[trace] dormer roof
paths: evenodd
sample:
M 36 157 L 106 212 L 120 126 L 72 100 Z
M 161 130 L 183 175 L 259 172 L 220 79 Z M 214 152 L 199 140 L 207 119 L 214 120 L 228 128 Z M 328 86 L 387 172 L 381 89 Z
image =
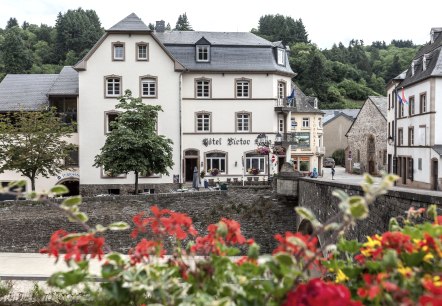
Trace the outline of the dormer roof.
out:
M 107 32 L 147 32 L 145 31 L 151 32 L 151 31 L 148 27 L 135 13 L 132 13 L 107 30 Z
M 194 44 L 197 45 L 211 45 L 211 43 L 203 36 Z

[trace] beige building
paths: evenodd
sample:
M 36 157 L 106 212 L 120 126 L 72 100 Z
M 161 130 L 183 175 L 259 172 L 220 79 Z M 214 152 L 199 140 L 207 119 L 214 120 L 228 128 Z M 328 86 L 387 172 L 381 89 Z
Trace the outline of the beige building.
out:
M 349 129 L 346 135 L 348 139 L 348 149 L 346 153 L 346 170 L 349 172 L 367 172 L 373 175 L 378 175 L 383 170 L 387 170 L 387 122 L 386 118 L 387 112 L 387 97 L 369 96 L 362 107 L 358 115 Z
M 337 150 L 341 149 L 345 150 L 348 146 L 346 134 L 353 122 L 359 112 L 359 109 L 338 109 L 334 110 L 324 110 L 325 114 L 324 117 L 323 132 L 324 144 L 326 151 L 326 156 L 331 157 L 333 153 Z

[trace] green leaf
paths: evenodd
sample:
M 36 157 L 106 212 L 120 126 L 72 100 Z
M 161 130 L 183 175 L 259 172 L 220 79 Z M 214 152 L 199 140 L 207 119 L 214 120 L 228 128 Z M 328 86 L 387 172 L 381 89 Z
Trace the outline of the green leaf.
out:
M 364 176 L 364 181 L 366 184 L 373 185 L 374 181 L 372 176 L 367 173 L 365 173 Z
M 389 249 L 391 250 L 387 250 L 382 259 L 382 261 L 386 268 L 396 268 L 398 265 L 398 256 L 397 251 Z
M 337 245 L 338 249 L 338 250 L 352 254 L 353 254 L 357 253 L 362 245 L 361 243 L 360 243 L 356 240 L 352 240 L 340 239 Z
M 336 190 L 333 190 L 332 195 L 336 197 L 341 201 L 346 201 L 348 198 L 349 197 L 347 193 L 346 193 L 342 190 L 338 189 L 334 189 Z
M 72 207 L 70 206 L 78 205 L 82 203 L 82 199 L 81 196 L 75 196 L 73 197 L 72 197 L 65 199 L 62 203 L 63 206 Z
M 125 222 L 116 222 L 109 225 L 108 224 L 108 228 L 111 230 L 116 231 L 126 230 L 130 228 L 129 224 L 128 224 Z
M 20 180 L 18 181 L 13 181 L 8 184 L 8 188 L 19 187 L 25 187 L 26 185 L 26 181 L 24 180 Z
M 427 210 L 427 216 L 433 220 L 438 216 L 437 211 L 437 206 L 434 204 L 433 204 L 429 206 Z
M 312 211 L 310 209 L 303 207 L 296 207 L 295 210 L 297 214 L 310 221 L 316 220 L 316 218 Z
M 85 213 L 81 212 L 76 213 L 75 215 L 80 221 L 84 223 L 88 221 L 88 217 Z
M 73 234 L 69 234 L 63 237 L 62 240 L 63 242 L 67 242 L 80 237 L 87 235 L 87 233 L 71 233 Z
M 389 231 L 400 231 L 401 229 L 400 225 L 399 224 L 399 223 L 396 218 L 391 218 L 389 222 Z
M 282 253 L 277 253 L 274 257 L 276 261 L 283 265 L 289 266 L 293 264 L 294 263 L 293 260 L 292 256 L 288 255 L 290 254 Z
M 117 253 L 113 252 L 115 253 L 111 253 L 106 256 L 106 257 L 109 261 L 113 261 L 117 264 L 119 264 L 124 263 L 123 256 L 122 258 L 121 254 Z
M 402 258 L 404 262 L 405 266 L 412 267 L 421 267 L 423 260 L 424 256 L 425 256 L 424 252 L 407 253 L 403 252 L 401 255 Z
M 96 227 L 95 227 L 97 232 L 105 232 L 107 229 L 107 227 L 102 226 L 104 225 L 98 224 L 97 223 Z
M 56 194 L 56 195 L 60 195 L 64 194 L 69 193 L 69 191 L 67 187 L 63 185 L 55 185 L 55 186 L 51 188 L 50 192 Z
M 356 219 L 361 220 L 367 218 L 369 210 L 368 211 L 368 206 L 365 201 L 363 197 L 359 196 L 351 196 L 349 200 L 350 208 L 350 212 L 352 216 Z
M 52 275 L 48 280 L 48 284 L 52 286 L 59 287 L 57 288 L 63 289 L 70 286 L 78 284 L 84 280 L 87 276 L 88 274 L 80 269 L 76 269 L 66 272 L 57 272 Z

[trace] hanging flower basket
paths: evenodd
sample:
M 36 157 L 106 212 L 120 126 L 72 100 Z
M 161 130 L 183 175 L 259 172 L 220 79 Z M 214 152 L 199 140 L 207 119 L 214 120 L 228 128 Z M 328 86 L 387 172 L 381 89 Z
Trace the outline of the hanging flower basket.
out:
M 263 146 L 259 147 L 256 150 L 257 153 L 263 155 L 267 155 L 271 152 L 270 151 L 269 147 Z
M 211 168 L 213 169 L 209 169 L 208 172 L 211 172 L 209 173 L 213 176 L 217 176 L 219 173 L 219 169 L 215 168 Z
M 284 147 L 280 146 L 276 146 L 275 148 L 274 146 L 273 153 L 273 154 L 280 155 L 285 155 L 286 151 Z

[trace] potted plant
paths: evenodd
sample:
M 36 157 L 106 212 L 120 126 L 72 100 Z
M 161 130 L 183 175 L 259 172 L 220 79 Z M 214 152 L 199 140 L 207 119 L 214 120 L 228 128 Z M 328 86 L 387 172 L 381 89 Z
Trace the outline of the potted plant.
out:
M 251 168 L 248 170 L 249 174 L 254 175 L 258 175 L 259 173 L 259 169 L 253 168 Z
M 206 173 L 203 169 L 200 173 L 200 178 L 204 178 L 206 174 Z
M 270 148 L 265 146 L 261 146 L 257 148 L 256 151 L 259 154 L 264 155 L 268 155 L 270 152 Z
M 213 169 L 209 169 L 208 172 L 210 172 L 211 176 L 217 176 L 219 173 L 219 169 L 217 168 L 211 168 Z

